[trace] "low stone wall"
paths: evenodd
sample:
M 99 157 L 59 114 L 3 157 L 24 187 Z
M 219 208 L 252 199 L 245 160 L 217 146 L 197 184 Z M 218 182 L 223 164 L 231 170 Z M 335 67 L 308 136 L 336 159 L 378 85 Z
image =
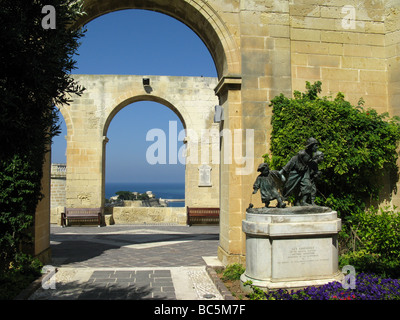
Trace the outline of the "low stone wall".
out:
M 168 223 L 179 224 L 186 225 L 186 207 L 114 207 L 113 210 L 112 217 L 115 224 L 139 224 Z
M 124 207 L 141 207 L 142 205 L 142 200 L 125 200 L 123 201 Z
M 115 207 L 113 208 L 106 208 L 104 217 L 106 225 L 117 224 L 175 224 L 186 225 L 186 207 Z M 51 213 L 50 222 L 53 224 L 61 225 L 61 213 L 65 207 L 57 207 L 51 209 Z
M 57 207 L 52 207 L 50 213 L 50 223 L 53 224 L 61 225 L 61 213 L 63 212 L 64 208 L 64 206 L 61 206 Z

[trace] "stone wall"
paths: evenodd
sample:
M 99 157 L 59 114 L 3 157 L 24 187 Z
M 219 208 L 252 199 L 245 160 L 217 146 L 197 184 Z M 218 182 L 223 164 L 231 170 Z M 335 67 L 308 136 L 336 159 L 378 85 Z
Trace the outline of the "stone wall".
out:
M 112 214 L 112 221 L 116 224 L 175 224 L 186 225 L 186 207 L 114 207 Z
M 290 21 L 292 84 L 293 90 L 304 90 L 305 81 L 323 80 L 323 94 L 335 96 L 339 91 L 344 92 L 346 97 L 355 105 L 360 97 L 364 98 L 367 106 L 374 107 L 379 112 L 386 112 L 393 108 L 388 98 L 389 81 L 388 72 L 391 67 L 391 60 L 398 55 L 395 47 L 399 40 L 398 25 L 398 8 L 384 6 L 384 1 L 296 1 L 289 7 Z
M 66 164 L 51 164 L 51 186 L 50 184 L 51 200 L 50 207 L 53 208 L 61 206 L 62 207 L 66 207 Z

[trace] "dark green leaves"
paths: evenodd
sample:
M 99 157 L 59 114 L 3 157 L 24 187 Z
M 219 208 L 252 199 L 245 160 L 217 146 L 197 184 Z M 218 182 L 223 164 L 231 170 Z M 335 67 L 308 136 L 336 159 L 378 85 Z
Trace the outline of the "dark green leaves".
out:
M 74 94 L 79 94 L 83 91 L 74 81 L 70 74 L 76 64 L 72 58 L 79 45 L 78 41 L 83 35 L 83 30 L 68 28 L 82 13 L 80 7 L 82 0 L 37 0 L 33 1 L 19 0 L 1 0 L 0 8 L 0 151 L 0 270 L 7 270 L 10 264 L 18 255 L 25 241 L 30 239 L 29 230 L 33 223 L 36 206 L 41 197 L 41 183 L 44 155 L 51 143 L 52 137 L 58 133 L 58 118 L 56 108 L 69 102 Z M 44 29 L 41 22 L 43 17 L 42 8 L 46 5 L 53 5 L 56 13 L 56 29 Z

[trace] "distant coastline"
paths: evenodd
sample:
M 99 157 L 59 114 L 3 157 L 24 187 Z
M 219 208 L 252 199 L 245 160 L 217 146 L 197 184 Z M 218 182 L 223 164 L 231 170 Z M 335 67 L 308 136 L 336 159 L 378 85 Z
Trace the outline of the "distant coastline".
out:
M 125 182 L 106 182 L 105 187 L 105 197 L 108 199 L 113 196 L 114 196 L 117 191 L 127 191 L 143 193 L 147 191 L 151 191 L 157 198 L 168 199 L 185 199 L 185 182 L 179 183 L 180 182 L 172 183 L 143 183 L 131 182 L 133 183 Z M 178 202 L 176 203 L 171 203 L 170 207 L 171 206 L 175 206 L 179 207 L 184 206 L 184 202 Z

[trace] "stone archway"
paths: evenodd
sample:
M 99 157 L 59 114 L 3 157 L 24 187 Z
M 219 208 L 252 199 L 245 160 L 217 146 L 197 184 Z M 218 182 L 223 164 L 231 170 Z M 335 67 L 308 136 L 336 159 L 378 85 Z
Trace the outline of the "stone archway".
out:
M 218 130 L 218 125 L 214 124 L 214 107 L 219 103 L 214 91 L 218 79 L 201 77 L 183 77 L 149 76 L 151 91 L 143 85 L 143 76 L 91 75 L 74 75 L 75 80 L 86 88 L 85 92 L 72 103 L 61 110 L 62 114 L 71 114 L 66 120 L 69 127 L 74 127 L 73 133 L 68 133 L 67 142 L 67 168 L 66 201 L 67 207 L 104 207 L 105 175 L 105 151 L 107 139 L 107 130 L 112 119 L 120 110 L 129 104 L 139 101 L 154 101 L 162 104 L 174 111 L 181 120 L 186 131 L 187 153 L 198 151 L 197 161 L 186 163 L 185 177 L 186 205 L 191 206 L 219 206 L 219 164 L 212 164 L 212 177 L 213 184 L 207 188 L 199 187 L 198 176 L 198 168 L 200 164 L 202 147 L 202 141 L 195 141 L 194 136 L 201 137 L 205 131 L 212 129 Z M 212 147 L 211 140 L 206 145 L 208 155 L 212 156 Z
M 218 82 L 214 89 L 214 93 L 218 98 L 219 104 L 224 110 L 224 120 L 219 123 L 219 129 L 233 132 L 234 129 L 242 129 L 242 125 L 241 70 L 240 31 L 240 11 L 239 4 L 235 1 L 227 3 L 217 0 L 212 2 L 181 0 L 174 1 L 156 0 L 152 1 L 142 0 L 125 0 L 111 1 L 85 0 L 84 9 L 87 14 L 76 22 L 76 26 L 81 26 L 102 15 L 114 11 L 126 9 L 143 9 L 155 11 L 166 14 L 182 22 L 193 30 L 203 41 L 209 50 L 214 60 L 218 75 Z M 241 261 L 244 254 L 244 235 L 241 231 L 241 221 L 243 217 L 242 202 L 242 177 L 236 175 L 236 171 L 242 165 L 230 162 L 219 164 L 220 188 L 220 245 L 218 255 L 224 263 Z M 89 205 L 91 195 L 85 194 L 78 195 L 80 190 L 67 184 L 67 193 L 83 204 Z M 100 175 L 99 168 L 103 168 L 104 164 L 95 159 L 97 169 L 81 172 L 81 176 Z M 103 151 L 107 140 L 104 135 L 94 143 Z M 232 152 L 232 144 L 226 151 L 223 138 L 220 152 L 223 154 Z M 79 134 L 76 123 L 66 125 L 73 128 L 74 135 Z M 67 174 L 79 175 L 75 169 L 67 170 Z M 104 187 L 103 180 L 98 184 L 95 179 L 90 182 Z M 89 130 L 96 130 L 89 120 Z M 102 190 L 97 190 L 95 194 L 102 195 Z M 261 145 L 265 150 L 265 141 L 261 141 Z M 90 155 L 85 153 L 84 157 L 89 159 Z M 79 161 L 76 156 L 73 161 Z M 245 142 L 242 147 L 246 149 Z M 263 120 L 257 115 L 258 120 Z M 102 199 L 96 199 L 98 203 Z
M 238 4 L 233 2 L 228 4 L 230 9 L 226 10 L 226 4 L 220 1 L 214 1 L 211 3 L 206 1 L 178 0 L 173 1 L 157 0 L 115 0 L 100 1 L 98 0 L 84 0 L 84 11 L 87 13 L 76 22 L 77 26 L 84 25 L 96 18 L 107 13 L 127 9 L 141 9 L 159 12 L 170 16 L 182 22 L 194 31 L 202 40 L 209 50 L 214 60 L 219 78 L 229 75 L 240 75 L 240 53 L 238 45 L 239 39 L 234 37 L 233 34 L 238 34 L 239 28 L 237 17 Z M 233 18 L 232 22 L 226 23 L 232 19 Z
M 220 129 L 233 130 L 242 128 L 242 102 L 241 91 L 242 75 L 240 27 L 240 3 L 236 1 L 204 1 L 178 0 L 174 1 L 156 0 L 149 1 L 145 0 L 123 0 L 111 1 L 85 0 L 84 9 L 87 14 L 75 23 L 78 27 L 102 15 L 114 11 L 126 9 L 141 9 L 150 10 L 166 14 L 182 22 L 194 31 L 202 40 L 209 50 L 214 61 L 218 75 L 218 83 L 215 88 L 215 93 L 219 99 L 219 103 L 225 111 L 224 121 L 220 123 Z M 219 167 L 220 183 L 220 246 L 218 254 L 223 263 L 242 261 L 245 249 L 245 237 L 241 230 L 241 222 L 244 215 L 242 202 L 247 202 L 242 196 L 243 189 L 242 184 L 242 176 L 236 176 L 236 170 L 243 165 L 234 163 L 221 163 Z M 257 146 L 264 150 L 257 153 L 263 154 L 266 147 L 266 141 L 261 141 L 266 135 L 259 130 L 257 134 L 260 142 Z M 263 124 L 262 117 L 251 112 L 251 119 L 257 118 Z M 222 139 L 221 153 L 225 153 L 224 140 Z M 252 184 L 253 177 L 249 177 L 247 183 Z M 241 148 L 246 149 L 245 142 Z

